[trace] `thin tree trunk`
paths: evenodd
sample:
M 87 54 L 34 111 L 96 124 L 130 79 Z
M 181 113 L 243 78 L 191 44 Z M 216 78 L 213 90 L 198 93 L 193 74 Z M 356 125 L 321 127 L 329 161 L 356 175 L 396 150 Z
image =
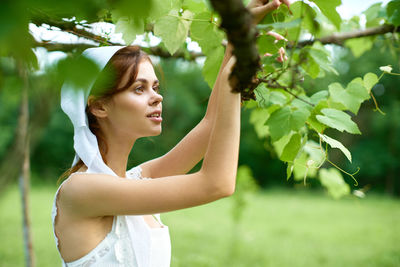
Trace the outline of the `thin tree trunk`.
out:
M 23 81 L 21 105 L 19 120 L 19 124 L 20 128 L 18 130 L 21 137 L 22 143 L 20 147 L 23 148 L 23 159 L 19 181 L 21 198 L 22 200 L 22 207 L 23 229 L 25 258 L 27 267 L 35 267 L 35 260 L 33 248 L 31 229 L 30 217 L 29 200 L 30 178 L 30 162 L 29 135 L 28 131 L 29 119 L 28 85 L 28 75 L 26 67 L 22 64 L 18 63 L 18 68 L 19 74 Z

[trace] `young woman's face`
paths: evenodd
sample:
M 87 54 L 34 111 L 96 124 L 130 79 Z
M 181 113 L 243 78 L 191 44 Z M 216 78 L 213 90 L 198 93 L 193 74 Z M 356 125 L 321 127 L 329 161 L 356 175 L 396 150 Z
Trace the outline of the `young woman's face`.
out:
M 122 134 L 131 136 L 134 134 L 137 138 L 147 136 L 152 136 L 159 135 L 162 129 L 161 125 L 162 119 L 161 115 L 163 98 L 159 93 L 159 82 L 155 74 L 153 66 L 148 60 L 144 59 L 139 65 L 137 77 L 134 83 L 126 90 L 113 96 L 112 100 L 112 104 L 109 110 L 108 115 L 109 121 L 114 129 Z M 128 77 L 124 77 L 121 84 L 128 80 Z M 156 112 L 156 116 L 149 116 Z

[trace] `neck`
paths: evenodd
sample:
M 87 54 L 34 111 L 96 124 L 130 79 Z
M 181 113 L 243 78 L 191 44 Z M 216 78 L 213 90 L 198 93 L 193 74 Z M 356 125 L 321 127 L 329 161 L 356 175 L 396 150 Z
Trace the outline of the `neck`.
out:
M 107 161 L 107 165 L 114 171 L 114 173 L 120 177 L 126 177 L 126 173 L 128 158 L 131 150 L 137 138 L 132 139 L 122 138 L 118 136 L 113 136 L 111 137 L 106 137 L 106 141 L 108 146 L 108 150 L 105 156 L 105 160 Z

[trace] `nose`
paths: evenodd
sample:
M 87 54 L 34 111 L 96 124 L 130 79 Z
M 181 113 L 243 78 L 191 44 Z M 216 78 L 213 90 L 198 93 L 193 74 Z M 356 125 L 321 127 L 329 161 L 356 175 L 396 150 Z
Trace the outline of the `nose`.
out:
M 162 102 L 163 100 L 163 96 L 158 93 L 155 91 L 153 91 L 153 94 L 150 100 L 152 105 L 156 105 Z

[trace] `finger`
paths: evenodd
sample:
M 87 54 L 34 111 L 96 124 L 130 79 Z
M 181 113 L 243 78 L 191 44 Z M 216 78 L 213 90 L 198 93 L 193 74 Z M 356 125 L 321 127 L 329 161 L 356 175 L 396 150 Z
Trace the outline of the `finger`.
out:
M 272 54 L 267 52 L 267 53 L 264 54 L 264 57 L 272 56 Z
M 272 11 L 277 9 L 282 3 L 280 0 L 274 0 L 270 2 L 269 3 L 259 7 L 255 8 L 255 12 L 259 13 L 257 14 L 261 14 L 265 15 Z
M 236 61 L 236 57 L 232 55 L 232 56 L 227 63 L 225 67 L 227 70 L 232 71 L 232 67 L 235 65 Z
M 278 62 L 282 62 L 284 61 L 285 51 L 283 48 L 280 48 L 279 51 L 279 55 L 277 59 Z
M 287 42 L 288 40 L 281 35 L 275 32 L 271 31 L 267 32 L 267 34 L 271 36 L 272 36 L 277 40 L 285 40 Z

